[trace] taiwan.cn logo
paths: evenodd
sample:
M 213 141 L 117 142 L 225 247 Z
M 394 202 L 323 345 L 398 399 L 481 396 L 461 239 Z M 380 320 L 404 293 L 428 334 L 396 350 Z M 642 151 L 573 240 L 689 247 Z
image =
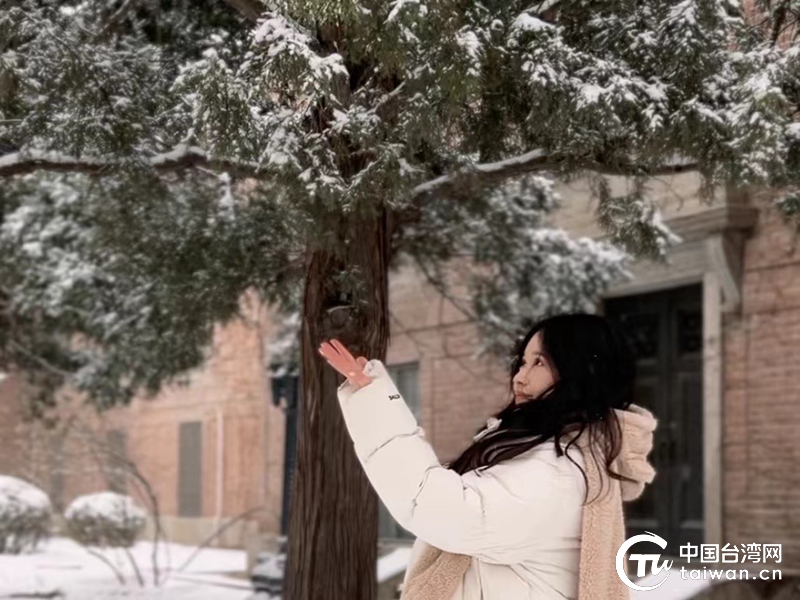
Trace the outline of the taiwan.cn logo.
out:
M 648 561 L 651 561 L 651 566 L 650 573 L 657 574 L 663 570 L 667 570 L 667 576 L 655 585 L 647 587 L 638 585 L 632 582 L 628 577 L 624 567 L 624 559 L 626 551 L 633 545 L 639 542 L 650 542 L 659 545 L 662 549 L 666 548 L 667 544 L 666 540 L 657 535 L 650 532 L 645 532 L 645 534 L 636 535 L 626 540 L 620 547 L 616 556 L 616 568 L 618 575 L 624 584 L 630 588 L 639 591 L 649 591 L 657 588 L 665 582 L 669 574 L 672 564 L 672 560 L 664 560 L 659 566 L 658 561 L 660 554 L 630 554 L 629 560 L 638 562 L 636 577 L 644 577 L 647 573 L 646 569 Z

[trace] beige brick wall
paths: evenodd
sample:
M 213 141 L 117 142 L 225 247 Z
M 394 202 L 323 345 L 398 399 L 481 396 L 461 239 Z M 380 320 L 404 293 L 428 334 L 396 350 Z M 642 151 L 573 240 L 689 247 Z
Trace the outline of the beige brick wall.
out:
M 710 204 L 701 201 L 697 193 L 701 183 L 700 177 L 695 172 L 659 177 L 650 181 L 647 186 L 647 197 L 659 207 L 664 221 L 679 216 L 696 215 L 711 206 L 719 205 L 725 202 L 725 195 L 720 190 L 716 193 Z M 547 220 L 551 226 L 564 228 L 576 237 L 585 236 L 602 239 L 603 233 L 596 221 L 597 200 L 590 197 L 590 185 L 587 179 L 577 179 L 569 183 L 558 183 L 554 188 L 562 200 L 560 209 Z M 613 194 L 620 195 L 630 192 L 630 179 L 622 177 L 607 177 Z
M 92 431 L 92 439 L 104 440 L 108 429 L 121 429 L 127 433 L 127 454 L 157 494 L 161 513 L 166 517 L 177 517 L 179 430 L 180 422 L 202 421 L 203 469 L 203 519 L 167 519 L 176 541 L 199 542 L 210 532 L 221 503 L 221 522 L 258 506 L 265 509 L 252 517 L 264 530 L 279 531 L 282 498 L 284 417 L 280 409 L 272 405 L 270 384 L 265 367 L 265 342 L 269 333 L 269 311 L 246 296 L 243 300 L 247 317 L 216 328 L 213 348 L 206 364 L 188 375 L 188 385 L 169 384 L 154 398 L 137 398 L 127 407 L 119 407 L 98 415 L 77 398 L 60 405 L 61 423 L 54 431 L 47 431 L 41 424 L 27 425 L 21 423 L 18 408 L 25 400 L 24 385 L 14 377 L 0 384 L 0 414 L 2 418 L 0 448 L 0 472 L 22 476 L 36 483 L 54 496 L 52 439 L 71 422 L 62 455 L 64 471 L 63 506 L 78 495 L 105 490 L 108 486 L 103 465 L 90 450 L 86 431 Z M 127 491 L 146 505 L 148 499 L 132 477 Z M 223 427 L 224 451 L 219 462 L 217 445 L 220 417 Z M 222 468 L 222 497 L 218 496 L 218 466 Z
M 389 365 L 413 361 L 419 362 L 419 380 L 421 403 L 422 426 L 440 458 L 444 462 L 452 460 L 469 444 L 476 430 L 483 424 L 490 414 L 500 409 L 511 398 L 506 395 L 507 378 L 495 364 L 470 358 L 477 344 L 476 332 L 463 313 L 449 300 L 436 293 L 414 267 L 404 266 L 391 276 L 389 289 L 392 335 L 386 361 Z M 463 289 L 457 285 L 453 291 L 456 296 L 463 295 Z M 460 306 L 466 301 L 458 299 Z
M 0 474 L 9 475 L 23 478 L 44 489 L 49 486 L 50 459 L 49 454 L 43 450 L 37 442 L 37 429 L 30 426 L 25 420 L 28 403 L 32 401 L 35 391 L 28 383 L 24 374 L 13 370 L 0 384 Z
M 795 511 L 800 504 L 800 446 L 797 442 L 800 422 L 800 255 L 798 235 L 782 221 L 770 202 L 776 194 L 769 192 L 753 194 L 753 201 L 760 209 L 760 217 L 753 236 L 746 244 L 742 315 L 726 318 L 724 333 L 724 380 L 725 384 L 724 427 L 724 519 L 727 541 L 734 543 L 782 543 L 784 568 L 800 568 L 800 518 Z

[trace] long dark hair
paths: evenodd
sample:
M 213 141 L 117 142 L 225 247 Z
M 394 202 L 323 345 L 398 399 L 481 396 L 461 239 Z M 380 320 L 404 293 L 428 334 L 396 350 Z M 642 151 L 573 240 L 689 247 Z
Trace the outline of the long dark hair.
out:
M 499 428 L 472 444 L 446 467 L 461 474 L 474 470 L 479 471 L 525 452 L 549 440 L 554 440 L 557 456 L 563 456 L 562 437 L 569 433 L 578 432 L 566 445 L 566 457 L 580 469 L 587 486 L 584 502 L 588 496 L 588 480 L 584 470 L 569 456 L 569 450 L 582 435 L 592 435 L 591 457 L 597 463 L 595 448 L 602 446 L 606 473 L 616 480 L 631 480 L 611 470 L 611 464 L 619 454 L 621 445 L 621 427 L 613 409 L 625 410 L 633 401 L 635 374 L 635 357 L 628 341 L 619 329 L 603 316 L 585 313 L 566 313 L 549 317 L 535 323 L 523 338 L 516 343 L 511 354 L 509 386 L 510 402 L 493 416 L 502 420 Z M 542 351 L 555 368 L 557 375 L 555 383 L 535 397 L 520 404 L 514 402 L 513 378 L 521 367 L 525 349 L 533 336 L 541 330 Z

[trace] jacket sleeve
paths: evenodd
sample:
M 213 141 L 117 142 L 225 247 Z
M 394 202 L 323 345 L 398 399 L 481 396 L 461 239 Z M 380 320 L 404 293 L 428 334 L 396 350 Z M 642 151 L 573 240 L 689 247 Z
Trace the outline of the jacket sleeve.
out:
M 537 536 L 564 509 L 562 498 L 566 495 L 577 496 L 573 481 L 563 476 L 554 465 L 545 461 L 531 460 L 501 463 L 482 472 L 480 478 L 472 472 L 463 476 L 441 465 L 432 447 L 381 361 L 373 358 L 362 371 L 374 380 L 359 390 L 346 381 L 339 387 L 338 396 L 346 425 L 353 442 L 356 454 L 372 486 L 391 514 L 403 528 L 432 545 L 449 552 L 480 557 L 489 562 L 508 564 L 518 562 L 524 549 L 535 543 Z

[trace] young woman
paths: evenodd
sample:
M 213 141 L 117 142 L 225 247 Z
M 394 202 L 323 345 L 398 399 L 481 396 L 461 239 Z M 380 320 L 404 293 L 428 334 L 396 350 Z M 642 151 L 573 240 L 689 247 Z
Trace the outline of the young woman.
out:
M 594 525 L 588 534 L 583 516 L 590 488 L 598 499 L 603 491 L 590 486 L 586 474 L 587 460 L 595 461 L 591 473 L 604 473 L 613 482 L 607 511 L 590 522 L 622 520 L 621 501 L 636 498 L 655 473 L 645 459 L 651 448 L 655 421 L 647 410 L 632 404 L 636 362 L 622 334 L 605 317 L 583 313 L 558 315 L 537 322 L 513 350 L 508 389 L 511 399 L 475 436 L 471 445 L 451 463 L 442 465 L 381 361 L 353 357 L 337 339 L 322 343 L 319 350 L 332 366 L 347 378 L 338 391 L 340 405 L 360 463 L 378 495 L 398 523 L 417 537 L 406 574 L 403 597 L 437 600 L 500 600 L 588 598 L 592 588 L 612 585 L 614 589 L 597 590 L 597 598 L 614 599 L 628 596 L 615 571 L 615 555 L 625 527 L 607 523 L 608 533 Z

